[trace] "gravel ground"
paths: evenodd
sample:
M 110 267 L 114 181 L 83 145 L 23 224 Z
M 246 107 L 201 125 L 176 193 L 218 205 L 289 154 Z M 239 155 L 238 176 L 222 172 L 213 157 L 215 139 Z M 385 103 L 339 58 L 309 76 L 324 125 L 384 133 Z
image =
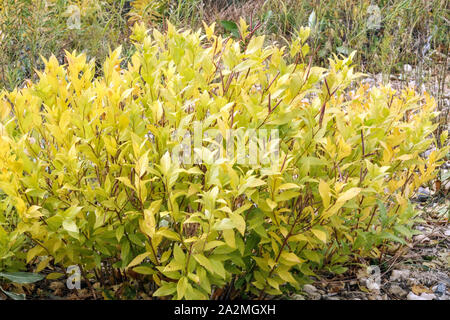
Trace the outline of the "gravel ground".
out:
M 377 273 L 370 275 L 371 269 L 376 270 L 376 266 L 352 271 L 350 275 L 345 273 L 341 278 L 331 279 L 322 279 L 303 287 L 303 293 L 290 297 L 299 300 L 443 300 L 450 300 L 450 226 L 447 221 L 450 213 L 450 199 L 441 198 L 436 200 L 431 198 L 424 204 L 416 204 L 421 213 L 422 222 L 414 227 L 422 233 L 414 236 L 407 245 L 399 248 L 394 255 L 387 256 L 384 269 Z

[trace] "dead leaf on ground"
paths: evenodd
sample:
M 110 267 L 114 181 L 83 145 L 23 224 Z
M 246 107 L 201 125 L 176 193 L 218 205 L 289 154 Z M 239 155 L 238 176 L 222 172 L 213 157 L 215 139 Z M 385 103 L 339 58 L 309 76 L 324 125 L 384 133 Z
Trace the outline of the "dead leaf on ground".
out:
M 417 295 L 421 295 L 423 293 L 433 293 L 433 291 L 426 287 L 422 285 L 413 285 L 411 289 L 413 293 Z

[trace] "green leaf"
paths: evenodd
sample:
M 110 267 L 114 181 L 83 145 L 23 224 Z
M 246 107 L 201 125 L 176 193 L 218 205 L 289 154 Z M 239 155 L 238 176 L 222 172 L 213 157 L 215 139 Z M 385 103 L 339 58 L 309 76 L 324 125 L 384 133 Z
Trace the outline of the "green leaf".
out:
M 166 296 L 174 294 L 177 290 L 177 284 L 176 284 L 172 282 L 168 283 L 166 282 L 157 290 L 153 293 L 153 296 L 159 297 L 162 296 Z
M 395 230 L 407 238 L 411 238 L 413 234 L 412 234 L 411 230 L 407 228 L 408 227 L 401 225 L 397 225 L 399 226 L 395 226 L 394 229 Z
M 156 271 L 150 267 L 146 266 L 138 266 L 133 268 L 133 271 L 137 273 L 147 275 L 151 275 L 156 273 Z
M 386 231 L 384 231 L 380 234 L 380 238 L 383 239 L 389 240 L 403 244 L 406 244 L 406 242 L 401 238 L 393 234 Z
M 319 264 L 320 264 L 321 260 L 321 258 L 320 254 L 315 251 L 310 250 L 306 249 L 302 251 L 303 252 L 306 258 L 310 260 Z
M 225 20 L 221 20 L 220 23 L 224 29 L 228 32 L 229 32 L 236 38 L 240 38 L 240 34 L 239 29 L 236 23 L 232 21 Z
M 40 281 L 45 278 L 44 277 L 43 275 L 37 273 L 21 272 L 12 272 L 8 273 L 0 272 L 0 277 L 6 278 L 7 279 L 12 282 L 20 284 L 27 284 L 36 282 Z
M 18 294 L 4 290 L 1 286 L 0 289 L 0 290 L 9 297 L 14 300 L 26 300 L 25 295 L 26 294 Z
M 55 280 L 59 279 L 65 275 L 62 273 L 55 272 L 48 274 L 46 277 L 46 279 L 51 280 Z

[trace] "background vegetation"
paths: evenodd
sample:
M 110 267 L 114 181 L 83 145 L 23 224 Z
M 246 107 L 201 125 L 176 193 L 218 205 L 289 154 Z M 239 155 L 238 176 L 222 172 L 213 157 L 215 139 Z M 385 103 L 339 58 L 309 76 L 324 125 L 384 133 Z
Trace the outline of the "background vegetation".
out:
M 85 52 L 89 58 L 95 58 L 98 62 L 103 61 L 109 50 L 123 44 L 125 56 L 131 56 L 128 37 L 130 31 L 129 26 L 138 21 L 143 21 L 149 26 L 164 28 L 164 19 L 168 19 L 177 27 L 199 28 L 203 19 L 208 23 L 216 22 L 223 33 L 230 32 L 219 22 L 224 21 L 238 22 L 240 16 L 262 23 L 256 34 L 268 34 L 267 41 L 277 41 L 283 46 L 301 26 L 310 26 L 313 30 L 311 44 L 318 48 L 313 63 L 324 64 L 332 52 L 347 54 L 357 49 L 355 60 L 364 72 L 375 73 L 383 72 L 386 81 L 391 74 L 403 72 L 403 64 L 416 65 L 414 73 L 407 75 L 414 78 L 419 86 L 431 76 L 444 78 L 447 64 L 450 31 L 449 27 L 448 2 L 444 0 L 385 0 L 376 2 L 380 10 L 380 25 L 374 28 L 372 16 L 376 15 L 369 0 L 320 1 L 286 0 L 141 0 L 134 1 L 120 0 L 95 1 L 91 0 L 2 0 L 0 12 L 0 86 L 10 89 L 22 84 L 24 80 L 35 77 L 34 69 L 43 69 L 41 55 L 47 57 L 53 52 L 62 63 L 64 50 Z M 70 29 L 66 23 L 74 11 L 69 8 L 72 4 L 80 8 L 80 29 Z

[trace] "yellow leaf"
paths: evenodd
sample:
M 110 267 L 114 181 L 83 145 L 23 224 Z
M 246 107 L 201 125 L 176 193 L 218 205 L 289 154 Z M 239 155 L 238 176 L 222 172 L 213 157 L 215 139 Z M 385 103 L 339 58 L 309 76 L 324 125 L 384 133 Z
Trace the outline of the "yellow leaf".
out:
M 423 293 L 432 293 L 432 290 L 422 285 L 413 285 L 412 288 L 411 288 L 414 294 L 419 295 Z
M 294 189 L 300 189 L 300 186 L 296 184 L 292 183 L 286 183 L 279 186 L 278 190 L 283 190 L 292 189 L 296 188 Z
M 171 160 L 169 152 L 166 152 L 162 158 L 161 157 L 160 163 L 161 173 L 165 176 L 167 176 L 169 172 L 171 165 Z
M 312 228 L 314 229 L 311 229 L 312 233 L 320 240 L 325 243 L 326 243 L 327 239 L 327 235 L 326 232 L 322 231 L 323 230 L 316 229 Z
M 127 267 L 128 268 L 130 268 L 140 264 L 146 258 L 151 254 L 148 251 L 137 256 L 131 261 Z
M 213 266 L 209 260 L 202 254 L 196 254 L 195 253 L 194 258 L 202 267 L 206 268 L 209 272 L 214 273 L 215 273 Z
M 128 127 L 129 123 L 129 117 L 123 114 L 119 117 L 119 130 L 122 131 L 126 128 Z
M 226 229 L 228 230 L 223 230 L 223 234 L 225 241 L 228 246 L 232 248 L 236 248 L 235 237 L 234 230 L 230 229 Z
M 352 188 L 346 191 L 338 197 L 337 202 L 340 203 L 344 203 L 358 195 L 362 189 L 354 187 L 356 188 Z
M 245 54 L 250 55 L 256 52 L 262 48 L 264 42 L 265 36 L 260 36 L 256 37 L 253 37 L 250 41 L 247 47 Z
M 65 220 L 62 224 L 63 228 L 69 232 L 78 233 L 78 227 L 75 222 L 76 221 L 70 220 Z
M 292 284 L 296 284 L 297 282 L 290 272 L 288 271 L 288 267 L 282 266 L 281 266 L 277 269 L 277 273 L 280 277 L 282 279 Z
M 177 271 L 183 269 L 183 265 L 178 263 L 174 260 L 172 260 L 172 261 L 163 268 L 162 268 L 162 272 L 172 272 Z M 157 268 L 161 268 L 162 267 L 159 267 Z
M 298 256 L 291 252 L 283 251 L 281 255 L 281 258 L 289 262 L 296 263 L 301 263 L 303 262 Z
M 252 177 L 253 178 L 249 178 L 246 184 L 247 188 L 255 188 L 266 184 L 266 182 L 260 179 Z
M 319 192 L 323 202 L 324 208 L 328 208 L 328 207 L 330 203 L 330 195 L 331 193 L 329 185 L 325 181 L 321 180 L 320 179 L 319 186 Z
M 396 160 L 405 161 L 409 160 L 413 158 L 413 155 L 409 154 L 405 154 L 401 156 L 396 159 Z
M 48 257 L 44 259 L 37 265 L 35 272 L 39 272 L 41 271 L 48 266 L 49 262 L 54 258 Z
M 209 27 L 204 21 L 202 21 L 205 31 L 205 33 L 208 39 L 209 39 L 214 35 L 215 23 L 216 22 L 212 23 Z
M 239 214 L 235 212 L 231 214 L 230 215 L 231 220 L 236 228 L 241 234 L 243 236 L 244 236 L 246 227 L 246 224 L 244 218 Z
M 149 161 L 148 158 L 148 152 L 147 150 L 139 159 L 136 163 L 135 169 L 138 176 L 140 177 L 144 176 L 148 168 Z
M 266 201 L 267 204 L 272 211 L 277 207 L 277 203 L 272 200 L 269 198 L 267 198 Z
M 106 150 L 111 156 L 115 156 L 115 155 L 117 151 L 117 146 L 116 142 L 114 138 L 106 135 L 104 135 L 103 138 Z
M 308 237 L 304 236 L 306 235 L 300 234 L 296 234 L 298 235 L 291 236 L 289 239 L 289 241 L 295 242 L 302 241 L 309 241 Z
M 162 202 L 161 198 L 160 200 L 153 201 L 149 208 L 147 210 L 150 212 L 148 213 L 154 214 L 158 213 L 162 203 Z
M 59 279 L 65 275 L 62 273 L 55 272 L 48 274 L 46 277 L 46 279 L 51 280 L 55 280 Z
M 117 177 L 119 178 L 115 178 L 118 180 L 124 184 L 124 185 L 133 190 L 136 190 L 134 186 L 131 183 L 128 177 Z
M 155 270 L 147 266 L 138 266 L 133 268 L 133 271 L 140 274 L 149 275 L 155 275 Z
M 180 241 L 179 235 L 173 231 L 166 229 L 162 229 L 157 232 L 158 234 L 163 236 L 171 240 Z
M 342 138 L 341 138 L 338 143 L 338 160 L 340 160 L 350 155 L 352 151 L 352 149 L 350 145 L 346 143 L 344 139 Z
M 177 288 L 177 297 L 178 299 L 182 299 L 184 296 L 185 295 L 188 284 L 188 279 L 187 277 L 183 277 L 178 281 Z

